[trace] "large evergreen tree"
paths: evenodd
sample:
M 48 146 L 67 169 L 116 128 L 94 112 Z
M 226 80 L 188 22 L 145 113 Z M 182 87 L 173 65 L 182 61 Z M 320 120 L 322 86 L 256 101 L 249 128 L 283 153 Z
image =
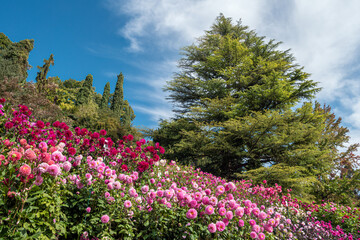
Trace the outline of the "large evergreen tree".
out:
M 186 113 L 193 112 L 194 108 L 199 108 L 203 111 L 197 111 L 197 117 L 209 120 L 224 120 L 234 115 L 239 116 L 246 116 L 252 111 L 262 111 L 266 109 L 282 109 L 291 107 L 302 99 L 311 99 L 319 89 L 313 81 L 308 78 L 308 74 L 302 71 L 302 68 L 294 63 L 294 57 L 287 51 L 277 50 L 279 43 L 272 40 L 265 42 L 265 37 L 259 37 L 254 32 L 249 30 L 239 22 L 233 26 L 231 19 L 220 15 L 209 31 L 194 44 L 184 48 L 182 53 L 184 57 L 179 61 L 180 72 L 176 74 L 175 78 L 167 83 L 166 90 L 170 92 L 169 99 L 178 107 L 174 110 L 179 113 Z
M 316 83 L 309 79 L 309 74 L 305 73 L 301 67 L 294 63 L 294 58 L 289 51 L 278 50 L 279 43 L 274 40 L 265 41 L 265 37 L 260 37 L 239 22 L 234 25 L 231 19 L 220 15 L 210 30 L 194 44 L 183 49 L 183 57 L 179 63 L 180 70 L 171 81 L 167 83 L 166 90 L 170 93 L 169 98 L 175 105 L 176 118 L 171 121 L 163 121 L 158 129 L 152 132 L 153 139 L 180 155 L 179 161 L 192 164 L 221 176 L 232 178 L 248 177 L 260 181 L 256 176 L 273 176 L 281 175 L 285 187 L 302 189 L 299 195 L 305 199 L 314 198 L 314 189 L 330 172 L 337 154 L 337 148 L 348 140 L 345 127 L 334 132 L 332 124 L 325 124 L 332 114 L 310 103 L 305 103 L 298 108 L 294 107 L 301 102 L 311 100 L 319 90 Z

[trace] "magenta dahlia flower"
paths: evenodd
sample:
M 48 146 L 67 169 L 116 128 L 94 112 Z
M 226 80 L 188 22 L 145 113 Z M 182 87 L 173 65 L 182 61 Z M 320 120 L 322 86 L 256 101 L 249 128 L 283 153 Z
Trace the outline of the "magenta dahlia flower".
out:
M 126 208 L 130 208 L 132 205 L 131 201 L 127 200 L 124 202 L 124 207 Z
M 108 223 L 110 219 L 108 215 L 103 215 L 101 218 L 101 222 L 104 223 Z
M 221 232 L 225 230 L 225 226 L 226 227 L 224 222 L 222 221 L 217 221 L 216 226 L 217 230 Z
M 196 218 L 198 213 L 197 212 L 194 208 L 190 208 L 192 209 L 189 209 L 186 215 L 187 218 L 192 219 Z

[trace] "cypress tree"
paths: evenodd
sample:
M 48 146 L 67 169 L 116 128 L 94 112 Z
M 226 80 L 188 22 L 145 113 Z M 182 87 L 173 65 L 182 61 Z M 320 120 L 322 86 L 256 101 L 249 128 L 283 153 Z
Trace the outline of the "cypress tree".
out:
M 111 83 L 107 82 L 104 88 L 103 94 L 101 100 L 100 104 L 100 108 L 108 108 L 108 106 L 110 95 L 110 84 Z
M 122 73 L 120 73 L 117 77 L 117 81 L 113 97 L 111 105 L 111 110 L 117 114 L 118 114 L 121 119 L 121 111 L 123 107 L 123 87 L 124 77 Z
M 125 127 L 130 128 L 131 124 L 135 117 L 134 112 L 132 108 L 126 99 L 124 102 L 124 107 L 123 111 L 124 111 L 122 119 L 122 121 Z
M 77 105 L 88 104 L 91 99 L 93 92 L 92 86 L 93 84 L 93 76 L 90 74 L 88 74 L 84 82 L 77 95 Z

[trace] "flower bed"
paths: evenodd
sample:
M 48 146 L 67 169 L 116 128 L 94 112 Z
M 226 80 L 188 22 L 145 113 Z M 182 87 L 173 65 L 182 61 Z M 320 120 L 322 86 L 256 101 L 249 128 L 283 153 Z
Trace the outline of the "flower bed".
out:
M 160 157 L 164 150 L 158 143 L 152 145 L 143 139 L 135 140 L 131 134 L 116 142 L 106 137 L 106 130 L 92 133 L 86 129 L 76 128 L 72 132 L 65 123 L 56 122 L 52 124 L 32 119 L 30 110 L 24 105 L 14 110 L 1 99 L 0 112 L 1 151 L 0 156 L 0 237 L 7 237 L 11 239 L 85 239 L 98 238 L 121 239 L 349 239 L 358 238 L 359 210 L 352 208 L 350 218 L 354 221 L 345 226 L 342 221 L 329 223 L 337 214 L 333 211 L 327 211 L 334 205 L 306 205 L 292 198 L 289 192 L 283 193 L 281 186 L 267 186 L 266 181 L 261 185 L 254 185 L 249 181 L 238 181 L 230 182 L 199 170 L 186 166 L 179 166 L 173 161 L 164 160 Z M 337 206 L 342 212 L 345 207 Z

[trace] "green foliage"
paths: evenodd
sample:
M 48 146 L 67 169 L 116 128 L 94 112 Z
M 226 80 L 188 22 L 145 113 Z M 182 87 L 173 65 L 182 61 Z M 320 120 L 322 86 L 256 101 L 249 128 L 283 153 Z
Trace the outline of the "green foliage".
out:
M 51 54 L 48 60 L 44 59 L 44 64 L 42 67 L 38 66 L 37 67 L 39 70 L 38 74 L 37 72 L 36 82 L 36 86 L 38 91 L 40 92 L 44 92 L 47 87 L 48 89 L 49 82 L 49 78 L 48 80 L 47 75 L 50 69 L 50 65 L 54 65 L 54 61 L 53 54 Z
M 123 89 L 124 77 L 122 73 L 121 73 L 117 76 L 117 80 L 115 90 L 112 97 L 110 109 L 118 116 L 121 123 L 125 128 L 130 129 L 131 127 L 131 122 L 135 119 L 135 115 L 133 110 L 127 100 L 124 100 L 124 93 Z M 105 92 L 105 87 L 104 89 L 104 94 Z
M 194 44 L 183 48 L 183 57 L 179 62 L 180 70 L 164 89 L 170 93 L 169 98 L 175 105 L 176 118 L 171 121 L 162 121 L 159 128 L 153 131 L 151 135 L 155 141 L 159 142 L 170 151 L 166 154 L 166 158 L 175 159 L 181 162 L 194 165 L 219 176 L 230 178 L 249 178 L 260 184 L 266 175 L 274 183 L 279 180 L 285 187 L 298 189 L 298 197 L 309 200 L 319 197 L 319 189 L 325 189 L 327 179 L 337 163 L 339 156 L 338 148 L 348 141 L 348 129 L 340 126 L 341 120 L 331 113 L 331 108 L 306 102 L 300 107 L 295 107 L 301 102 L 311 100 L 320 89 L 314 81 L 309 79 L 309 74 L 304 72 L 303 68 L 294 63 L 294 57 L 287 51 L 278 50 L 279 43 L 274 40 L 265 41 L 265 37 L 260 37 L 239 22 L 234 25 L 230 18 L 219 15 L 211 29 Z
M 28 62 L 29 53 L 33 49 L 34 41 L 28 39 L 20 41 L 17 43 L 10 40 L 4 33 L 0 33 L 0 79 L 9 78 L 13 79 L 16 78 L 20 83 L 25 83 L 27 76 L 28 76 L 27 71 L 31 67 Z
M 99 130 L 100 126 L 104 126 L 109 127 L 109 132 L 114 139 L 120 138 L 127 133 L 131 133 L 137 136 L 141 135 L 131 124 L 135 117 L 134 112 L 128 101 L 124 101 L 123 82 L 124 77 L 121 73 L 118 77 L 116 88 L 114 94 L 110 94 L 110 85 L 108 82 L 105 86 L 103 95 L 96 93 L 93 84 L 93 78 L 90 73 L 84 81 L 77 81 L 73 79 L 68 79 L 63 81 L 58 77 L 48 77 L 48 73 L 51 65 L 54 65 L 54 58 L 52 53 L 48 59 L 45 59 L 43 66 L 38 66 L 39 71 L 36 77 L 36 84 L 26 83 L 27 70 L 30 66 L 27 61 L 29 54 L 33 47 L 33 40 L 24 40 L 17 43 L 12 43 L 9 38 L 0 32 L 0 78 L 3 82 L 0 90 L 2 97 L 6 97 L 9 102 L 17 104 L 26 104 L 34 108 L 35 116 L 43 120 L 62 120 L 75 126 L 87 127 L 92 131 Z M 108 107 L 110 102 L 112 111 Z M 10 80 L 15 82 L 12 84 Z
M 78 92 L 82 85 L 82 82 L 74 80 L 75 79 L 68 79 L 64 81 L 62 81 L 58 78 L 56 78 L 54 82 L 56 85 L 56 87 L 54 87 L 54 94 L 48 94 L 49 97 L 51 101 L 58 105 L 65 114 L 69 115 L 73 114 L 76 108 L 76 97 Z
M 129 104 L 127 100 L 125 100 L 124 103 L 122 119 L 124 126 L 129 128 L 131 126 L 131 122 L 135 119 L 135 115 L 133 110 L 131 106 Z
M 360 228 L 360 223 L 359 214 L 357 210 L 346 206 L 337 204 L 332 202 L 328 202 L 321 204 L 321 206 L 317 205 L 313 206 L 316 210 L 312 212 L 312 216 L 319 218 L 326 222 L 330 222 L 334 226 L 340 226 L 344 231 L 351 232 L 357 232 Z
M 77 93 L 76 100 L 76 105 L 88 104 L 91 101 L 94 94 L 93 85 L 93 76 L 90 74 L 88 74 L 82 85 L 82 86 Z
M 195 108 L 200 108 L 204 111 L 211 106 L 213 100 L 219 104 L 223 100 L 231 98 L 232 104 L 227 108 L 226 112 L 221 114 L 222 118 L 247 115 L 252 111 L 262 111 L 268 109 L 278 109 L 289 108 L 301 100 L 313 98 L 315 93 L 320 90 L 313 81 L 308 79 L 309 75 L 293 62 L 294 58 L 288 51 L 276 50 L 279 44 L 272 40 L 265 42 L 263 37 L 257 36 L 253 31 L 249 31 L 240 23 L 233 25 L 230 19 L 220 15 L 217 19 L 211 30 L 206 32 L 205 36 L 201 37 L 196 44 L 184 48 L 182 53 L 184 57 L 179 61 L 180 72 L 167 84 L 166 89 L 170 94 L 169 98 L 178 107 L 174 110 L 179 113 L 190 113 Z M 206 120 L 218 120 L 219 118 L 210 114 L 206 116 Z M 227 106 L 226 101 L 222 106 Z
M 319 180 L 312 174 L 309 174 L 309 168 L 302 166 L 293 166 L 283 163 L 278 164 L 267 167 L 262 167 L 249 171 L 245 174 L 239 176 L 239 177 L 252 179 L 255 183 L 264 181 L 265 180 L 270 184 L 277 184 L 281 186 L 286 189 L 290 189 L 294 192 L 297 197 L 303 201 L 309 202 L 315 200 L 313 196 L 308 192 L 312 192 L 313 186 L 315 184 L 319 184 Z
M 123 92 L 123 87 L 124 77 L 122 73 L 121 73 L 117 76 L 117 80 L 115 89 L 111 104 L 111 110 L 118 114 L 120 117 L 121 119 L 121 117 L 123 106 L 124 97 Z
M 106 129 L 107 131 L 107 136 L 108 136 L 115 140 L 116 139 L 121 139 L 121 137 L 125 135 L 133 132 L 132 129 L 126 128 L 123 126 L 119 120 L 118 116 L 112 111 L 108 108 L 103 108 L 105 109 L 99 109 L 98 114 L 98 118 L 92 122 L 90 129 L 94 129 L 94 130 L 98 131 L 102 129 Z
M 95 121 L 99 118 L 98 112 L 99 108 L 98 105 L 91 100 L 90 101 L 77 107 L 73 115 L 73 116 L 75 119 L 78 126 L 83 127 L 91 128 L 91 127 Z
M 43 94 L 37 91 L 34 83 L 28 82 L 21 84 L 18 83 L 17 79 L 0 79 L 1 82 L 0 87 L 0 96 L 7 99 L 7 101 L 15 106 L 22 105 L 27 105 L 32 111 L 34 116 L 38 119 L 45 121 L 50 121 L 52 122 L 57 120 L 66 122 L 70 124 L 72 122 L 63 111 Z
M 182 149 L 185 151 L 179 151 L 177 145 L 185 136 L 186 132 L 196 133 L 200 134 L 200 130 L 195 123 L 189 119 L 181 118 L 179 120 L 173 121 L 164 120 L 160 122 L 160 127 L 156 130 L 145 131 L 145 136 L 151 136 L 154 142 L 162 141 L 162 146 L 166 146 L 166 151 L 164 155 L 168 159 L 181 159 L 182 163 L 194 165 L 199 158 L 197 150 L 201 147 L 204 142 L 201 136 L 198 137 L 199 140 L 198 145 L 193 144 L 193 149 Z
M 104 88 L 104 89 L 101 100 L 99 107 L 100 105 L 100 108 L 107 108 L 109 107 L 110 93 L 110 84 L 111 83 L 107 82 Z

